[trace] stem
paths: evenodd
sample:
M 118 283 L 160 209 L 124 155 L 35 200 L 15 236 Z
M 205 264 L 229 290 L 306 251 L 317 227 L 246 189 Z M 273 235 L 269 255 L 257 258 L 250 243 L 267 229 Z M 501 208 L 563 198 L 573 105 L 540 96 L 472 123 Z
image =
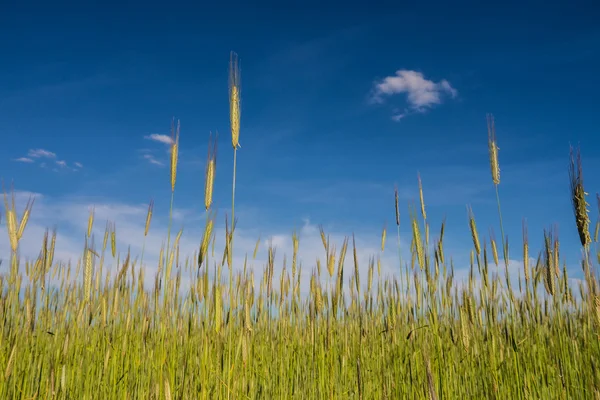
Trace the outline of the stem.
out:
M 146 240 L 146 236 L 144 236 L 143 244 L 142 248 L 142 252 L 140 262 L 140 267 L 143 267 L 143 261 L 145 249 Z M 104 254 L 103 255 L 104 257 Z M 103 258 L 102 259 L 103 261 Z
M 235 222 L 234 209 L 235 199 L 236 177 L 237 152 L 237 148 L 234 147 L 233 170 L 232 193 L 232 204 L 231 225 L 230 238 L 226 238 L 229 240 L 229 245 L 228 250 L 231 254 L 232 264 L 233 262 L 233 235 Z M 228 379 L 228 384 L 230 387 L 232 375 L 231 362 L 231 354 L 232 350 L 231 345 L 231 340 L 232 330 L 233 329 L 229 328 L 229 351 L 228 360 L 229 358 L 228 366 L 229 370 Z M 233 297 L 232 292 L 232 273 L 233 265 L 230 265 L 229 272 L 229 298 L 230 296 L 229 308 L 230 316 L 233 311 L 231 307 L 232 307 L 232 301 L 231 301 Z M 230 397 L 230 392 L 228 392 L 228 400 Z
M 237 150 L 238 149 L 234 148 L 233 170 L 232 196 L 232 205 L 231 226 L 231 233 L 230 250 L 232 250 L 233 235 L 234 223 L 235 219 L 234 212 L 235 195 L 236 183 L 236 168 L 237 154 Z
M 172 222 L 172 214 L 174 198 L 174 191 L 172 191 L 171 196 L 169 213 L 168 234 L 166 253 L 166 255 L 164 258 L 165 266 L 164 264 L 165 270 L 165 276 L 167 273 L 167 268 L 168 261 L 170 254 L 170 237 Z M 165 284 L 167 283 L 165 279 Z
M 404 289 L 404 283 L 402 265 L 401 253 L 400 242 L 400 228 L 398 223 L 397 226 L 397 243 L 398 251 L 399 263 L 400 271 L 401 291 L 401 295 Z
M 503 221 L 502 217 L 501 210 L 499 195 L 498 185 L 495 185 L 496 196 L 498 208 L 498 212 L 499 216 L 501 233 L 502 236 L 503 254 L 506 266 L 507 268 L 508 266 L 508 250 L 505 243 L 505 236 L 503 226 Z

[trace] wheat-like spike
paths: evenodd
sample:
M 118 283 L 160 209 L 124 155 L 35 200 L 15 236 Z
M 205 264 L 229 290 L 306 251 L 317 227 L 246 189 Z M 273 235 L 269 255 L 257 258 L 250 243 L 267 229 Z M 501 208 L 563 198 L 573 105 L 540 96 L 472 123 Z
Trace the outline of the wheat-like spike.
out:
M 260 243 L 261 239 L 260 235 L 258 239 L 257 239 L 253 253 L 253 259 L 256 259 L 256 257 Z
M 399 202 L 399 200 L 398 188 L 396 187 L 395 187 L 395 217 L 396 225 L 399 226 L 400 224 Z
M 554 258 L 552 248 L 552 233 L 544 231 L 544 248 L 545 252 L 544 256 L 545 266 L 544 270 L 545 274 L 545 284 L 547 290 L 550 295 L 554 295 L 555 291 L 555 279 L 554 277 L 555 273 L 554 262 Z
M 85 264 L 84 269 L 84 295 L 85 301 L 89 301 L 91 296 L 92 276 L 92 253 L 89 247 L 88 248 L 87 237 L 86 242 L 84 253 L 84 260 Z
M 556 277 L 560 277 L 560 261 L 559 242 L 558 233 L 558 229 L 555 225 L 554 233 L 553 252 L 553 262 L 554 264 Z
M 149 230 L 152 217 L 153 214 L 154 200 L 152 199 L 149 204 L 147 214 L 145 225 L 144 234 L 146 237 L 149 231 Z
M 233 231 L 231 231 L 227 236 L 226 242 L 227 240 L 226 253 L 226 259 L 229 270 L 233 269 L 232 268 L 232 249 L 231 244 L 232 246 Z
M 499 262 L 497 248 L 495 238 L 493 233 L 494 232 L 490 230 L 490 241 L 493 257 L 495 264 L 498 268 Z
M 206 258 L 206 255 L 208 251 L 208 248 L 214 224 L 212 217 L 207 222 L 203 235 L 200 248 L 198 260 L 198 268 L 200 268 Z
M 479 238 L 477 231 L 475 219 L 472 209 L 469 207 L 468 209 L 470 229 L 475 250 L 478 256 L 480 255 L 481 251 L 480 243 Z
M 426 354 L 425 351 L 423 354 L 426 370 L 428 389 L 429 399 L 432 400 L 437 400 L 438 398 L 435 388 L 434 379 L 431 369 L 431 365 L 429 359 Z
M 356 287 L 357 294 L 360 295 L 360 283 L 359 272 L 359 268 L 355 238 L 354 233 L 352 237 L 353 243 L 353 251 L 354 271 Z
M 165 400 L 172 400 L 171 394 L 171 390 L 169 381 L 167 377 L 165 377 L 164 386 L 165 384 Z
M 7 226 L 10 244 L 12 251 L 16 253 L 18 246 L 18 236 L 17 219 L 15 210 L 7 208 L 6 212 Z
M 470 342 L 470 337 L 469 326 L 467 323 L 467 318 L 464 314 L 462 308 L 460 311 L 461 333 L 461 339 L 464 350 L 468 353 L 469 352 Z
M 572 146 L 570 149 L 570 153 L 569 176 L 571 193 L 571 199 L 575 216 L 577 228 L 582 246 L 587 248 L 591 241 L 589 230 L 590 221 L 587 208 L 588 204 L 585 197 L 587 194 L 584 189 L 582 167 L 580 149 L 574 150 Z
M 102 249 L 103 253 L 105 251 L 107 247 L 108 239 L 110 231 L 110 222 L 107 220 L 103 238 L 103 242 Z
M 428 219 L 426 217 L 426 215 L 425 206 L 423 192 L 422 183 L 421 178 L 419 173 L 418 175 L 418 179 L 419 195 L 421 211 L 424 220 Z
M 183 232 L 183 228 L 181 228 L 176 237 L 173 247 L 174 249 L 178 249 L 180 240 Z
M 523 220 L 523 262 L 525 282 L 528 283 L 529 281 L 529 250 L 528 235 L 527 226 L 525 220 Z
M 381 239 L 381 251 L 384 252 L 385 245 L 386 239 L 386 234 L 387 234 L 386 230 L 386 226 L 384 225 L 382 232 Z
M 349 239 L 348 237 L 345 237 L 344 241 L 342 245 L 338 262 L 338 273 L 343 275 L 343 265 L 344 263 L 347 250 Z M 335 249 L 334 252 L 335 254 Z
M 46 254 L 46 261 L 45 259 L 46 266 L 46 270 L 47 270 L 52 267 L 53 263 L 53 259 L 55 250 L 56 240 L 57 234 L 56 229 L 53 229 L 52 236 L 50 244 L 50 248 L 48 250 Z
M 90 209 L 90 213 L 88 218 L 87 233 L 87 237 L 90 238 L 91 236 L 94 219 L 95 208 L 93 207 Z
M 29 218 L 30 216 L 31 210 L 35 201 L 35 198 L 30 198 L 27 204 L 23 215 L 22 216 L 17 233 L 17 239 L 19 240 L 21 239 Z
M 424 254 L 422 240 L 419 226 L 418 222 L 416 218 L 413 213 L 411 219 L 413 234 L 413 238 L 417 260 L 419 266 L 422 271 L 425 267 L 425 263 Z
M 12 348 L 7 364 L 5 371 L 4 378 L 5 376 L 5 380 L 9 378 L 12 372 L 13 367 L 16 354 L 17 344 L 15 343 Z
M 326 253 L 329 251 L 328 245 L 328 241 L 327 239 L 322 225 L 319 225 L 319 230 L 321 239 Z
M 492 178 L 494 185 L 498 185 L 500 182 L 500 171 L 498 159 L 498 151 L 499 149 L 497 145 L 495 129 L 494 119 L 493 115 L 489 114 L 487 115 L 488 135 L 488 142 L 490 163 Z
M 112 224 L 111 235 L 111 253 L 113 258 L 117 257 L 116 256 L 116 227 L 114 223 Z
M 330 277 L 332 277 L 335 272 L 335 256 L 336 250 L 335 246 L 332 246 L 328 255 L 327 263 L 327 267 Z
M 232 145 L 234 149 L 240 147 L 239 142 L 241 111 L 240 102 L 241 104 L 241 78 L 238 60 L 238 56 L 235 52 L 231 52 L 230 56 L 229 73 L 229 94 L 230 116 L 230 120 L 232 139 Z
M 299 240 L 297 235 L 295 231 L 292 236 L 293 251 L 292 260 L 292 277 L 296 277 L 297 265 L 297 259 L 299 247 Z
M 177 170 L 178 158 L 179 142 L 180 126 L 180 122 L 178 119 L 176 131 L 174 125 L 174 118 L 172 122 L 171 133 L 171 146 L 170 171 L 171 191 L 174 192 L 174 186 L 175 188 Z
M 214 162 L 212 159 L 208 161 L 206 170 L 205 193 L 205 209 L 208 210 L 211 206 L 212 202 L 213 186 L 214 182 L 215 166 Z
M 217 146 L 218 132 L 217 132 L 211 150 L 211 145 L 212 133 L 209 137 L 209 142 L 207 160 L 205 175 L 205 209 L 208 211 L 212 204 L 214 181 L 216 173 L 216 160 Z

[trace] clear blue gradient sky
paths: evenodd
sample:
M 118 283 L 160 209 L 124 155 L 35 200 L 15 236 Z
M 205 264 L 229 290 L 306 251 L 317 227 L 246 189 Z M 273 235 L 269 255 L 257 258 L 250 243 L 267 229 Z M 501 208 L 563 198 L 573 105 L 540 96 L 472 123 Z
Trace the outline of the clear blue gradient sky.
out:
M 240 237 L 237 257 L 253 249 L 256 238 L 271 238 L 288 252 L 292 230 L 299 229 L 306 238 L 301 243 L 307 274 L 314 266 L 314 258 L 322 256 L 316 225 L 322 223 L 338 239 L 355 231 L 364 253 L 376 252 L 382 225 L 394 229 L 393 185 L 400 189 L 404 250 L 410 240 L 407 205 L 418 204 L 417 173 L 421 175 L 433 237 L 443 219 L 447 218 L 447 250 L 464 267 L 471 246 L 465 206 L 472 205 L 482 237 L 492 228 L 500 236 L 487 152 L 486 112 L 495 114 L 501 169 L 500 193 L 512 260 L 521 261 L 521 221 L 527 217 L 531 244 L 540 250 L 543 229 L 558 224 L 563 259 L 578 273 L 579 246 L 568 190 L 569 144 L 581 144 L 585 181 L 594 222 L 597 214 L 595 193 L 600 190 L 598 116 L 600 53 L 600 6 L 591 1 L 556 3 L 497 4 L 429 2 L 385 3 L 260 4 L 147 2 L 94 5 L 90 3 L 5 2 L 0 8 L 0 171 L 5 182 L 14 181 L 22 210 L 29 191 L 38 195 L 23 251 L 35 257 L 44 227 L 58 225 L 64 257 L 81 251 L 88 206 L 95 205 L 103 219 L 116 219 L 123 246 L 133 241 L 140 245 L 147 201 L 156 199 L 156 229 L 166 226 L 169 196 L 168 146 L 149 138 L 168 134 L 172 116 L 181 120 L 181 159 L 175 196 L 179 219 L 174 228 L 184 227 L 190 251 L 197 247 L 203 225 L 204 166 L 209 131 L 220 133 L 215 199 L 220 221 L 231 204 L 232 149 L 230 143 L 227 84 L 229 51 L 236 51 L 241 59 L 242 111 L 236 204 Z M 386 251 L 391 272 L 395 270 L 393 240 Z M 155 254 L 166 235 L 165 230 L 155 233 Z M 6 257 L 7 235 L 0 235 L 0 249 Z M 100 239 L 105 220 L 96 223 Z

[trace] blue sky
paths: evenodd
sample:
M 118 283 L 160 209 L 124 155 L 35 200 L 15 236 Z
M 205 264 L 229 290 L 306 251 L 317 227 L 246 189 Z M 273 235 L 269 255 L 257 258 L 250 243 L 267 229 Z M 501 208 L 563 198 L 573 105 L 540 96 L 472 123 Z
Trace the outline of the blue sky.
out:
M 44 226 L 58 225 L 65 258 L 81 250 L 87 210 L 93 204 L 102 218 L 116 220 L 123 246 L 133 241 L 139 245 L 148 200 L 155 199 L 156 227 L 155 248 L 164 240 L 169 197 L 168 146 L 147 137 L 168 134 L 172 116 L 181 120 L 181 158 L 176 191 L 177 227 L 184 226 L 190 250 L 196 249 L 203 223 L 204 164 L 209 131 L 220 133 L 215 199 L 221 222 L 231 202 L 232 149 L 230 143 L 227 86 L 229 51 L 237 51 L 241 60 L 242 108 L 236 214 L 239 218 L 239 258 L 252 249 L 257 238 L 273 238 L 286 251 L 293 229 L 301 230 L 306 240 L 301 241 L 307 273 L 321 254 L 316 226 L 321 223 L 338 240 L 355 231 L 365 257 L 377 251 L 382 225 L 394 228 L 393 185 L 400 190 L 403 241 L 409 242 L 408 203 L 418 204 L 417 173 L 421 175 L 432 233 L 437 233 L 443 217 L 447 218 L 446 250 L 458 260 L 465 261 L 471 247 L 465 206 L 472 205 L 482 236 L 491 226 L 500 235 L 487 154 L 486 112 L 495 114 L 502 172 L 500 190 L 506 230 L 512 245 L 511 260 L 521 260 L 521 220 L 527 217 L 531 244 L 540 249 L 543 229 L 558 224 L 564 259 L 577 270 L 578 240 L 569 199 L 567 168 L 570 144 L 582 144 L 584 176 L 593 218 L 597 215 L 595 193 L 600 190 L 597 123 L 600 59 L 599 7 L 590 2 L 510 6 L 448 5 L 441 3 L 360 6 L 352 3 L 312 6 L 237 5 L 213 3 L 209 6 L 124 3 L 118 7 L 81 5 L 4 5 L 0 18 L 0 133 L 0 169 L 5 182 L 14 181 L 22 209 L 28 193 L 38 194 L 26 247 L 35 256 Z M 7 249 L 7 236 L 0 236 L 0 249 Z M 387 250 L 391 272 L 396 258 Z M 100 238 L 105 222 L 95 225 Z

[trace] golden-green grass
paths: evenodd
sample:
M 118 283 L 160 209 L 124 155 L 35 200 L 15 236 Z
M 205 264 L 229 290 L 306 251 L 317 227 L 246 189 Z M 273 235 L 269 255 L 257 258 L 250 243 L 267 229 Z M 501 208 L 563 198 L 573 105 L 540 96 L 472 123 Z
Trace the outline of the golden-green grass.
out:
M 146 277 L 144 264 L 137 265 L 131 254 L 117 251 L 115 223 L 107 223 L 101 247 L 95 248 L 92 232 L 95 211 L 90 210 L 83 255 L 69 264 L 53 259 L 57 232 L 46 233 L 37 260 L 22 260 L 18 247 L 32 211 L 33 200 L 19 219 L 13 199 L 4 196 L 7 233 L 11 249 L 0 284 L 0 399 L 422 399 L 468 398 L 473 399 L 600 399 L 600 296 L 594 264 L 600 261 L 597 251 L 598 223 L 592 241 L 580 155 L 571 153 L 570 179 L 575 223 L 584 252 L 581 262 L 584 277 L 575 288 L 560 260 L 558 234 L 553 230 L 544 233 L 544 246 L 531 263 L 527 226 L 523 224 L 523 264 L 516 281 L 508 276 L 508 248 L 501 225 L 504 268 L 500 267 L 496 238 L 480 236 L 472 209 L 467 210 L 472 239 L 471 264 L 467 282 L 457 282 L 451 256 L 444 253 L 444 221 L 436 238 L 431 239 L 420 176 L 418 181 L 421 218 L 411 206 L 408 222 L 411 228 L 411 260 L 405 263 L 399 257 L 395 278 L 381 275 L 381 254 L 385 251 L 387 228 L 383 227 L 380 254 L 371 255 L 366 276 L 360 276 L 355 235 L 335 244 L 321 227 L 324 256 L 302 267 L 297 258 L 301 241 L 294 231 L 291 270 L 275 262 L 275 247 L 268 248 L 268 259 L 262 269 L 233 264 L 235 169 L 233 179 L 231 216 L 227 216 L 224 254 L 214 254 L 216 212 L 212 208 L 212 193 L 216 168 L 216 144 L 209 141 L 204 202 L 207 222 L 195 256 L 181 263 L 179 253 L 180 230 L 171 245 L 171 219 L 174 200 L 180 127 L 173 120 L 171 155 L 171 200 L 167 246 L 161 249 L 156 276 Z M 240 133 L 240 80 L 236 54 L 230 60 L 230 104 L 232 143 L 235 165 Z M 498 147 L 491 117 L 488 126 L 492 182 L 496 190 L 500 222 Z M 309 294 L 300 293 L 302 268 L 310 268 Z M 396 189 L 394 209 L 400 253 L 400 206 Z M 151 200 L 145 222 L 144 248 L 154 210 Z M 182 279 L 190 278 L 190 290 L 181 290 Z M 344 268 L 348 249 L 353 268 Z M 229 278 L 222 281 L 222 267 L 228 266 Z

